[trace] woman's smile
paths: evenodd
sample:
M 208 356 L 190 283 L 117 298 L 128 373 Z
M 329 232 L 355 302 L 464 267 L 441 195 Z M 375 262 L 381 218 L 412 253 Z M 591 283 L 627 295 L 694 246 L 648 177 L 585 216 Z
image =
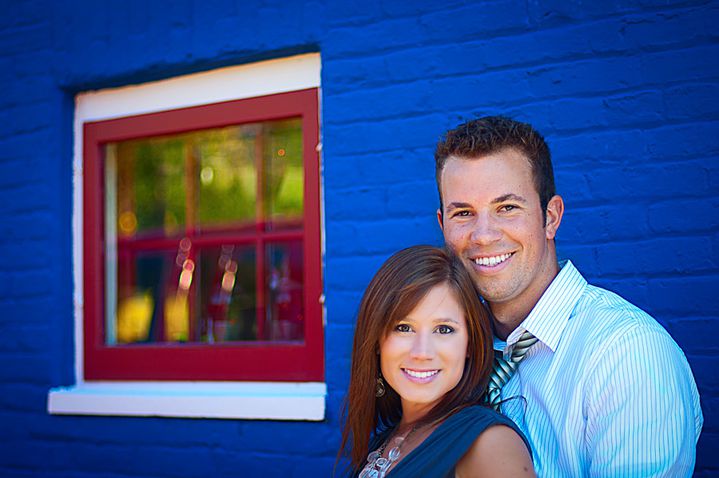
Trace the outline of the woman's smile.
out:
M 406 368 L 402 368 L 402 371 L 406 374 L 408 379 L 414 382 L 419 383 L 427 383 L 434 379 L 441 370 L 427 370 L 423 371 L 410 369 Z

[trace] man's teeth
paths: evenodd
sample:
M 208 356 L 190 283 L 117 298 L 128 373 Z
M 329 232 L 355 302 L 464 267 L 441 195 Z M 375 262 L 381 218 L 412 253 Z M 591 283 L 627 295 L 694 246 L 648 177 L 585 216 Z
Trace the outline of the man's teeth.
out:
M 487 266 L 494 266 L 503 262 L 513 254 L 507 253 L 509 254 L 504 254 L 496 256 L 490 257 L 476 258 L 474 262 L 478 265 Z
M 432 376 L 438 373 L 438 370 L 426 371 L 415 371 L 407 369 L 404 369 L 407 374 L 413 377 L 418 378 L 427 378 Z

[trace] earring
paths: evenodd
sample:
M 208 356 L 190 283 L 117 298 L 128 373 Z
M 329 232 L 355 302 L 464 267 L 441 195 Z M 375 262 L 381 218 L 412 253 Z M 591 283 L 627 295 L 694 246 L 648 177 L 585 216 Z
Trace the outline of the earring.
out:
M 384 396 L 386 391 L 385 386 L 384 380 L 380 375 L 377 379 L 376 384 L 376 397 L 379 398 Z

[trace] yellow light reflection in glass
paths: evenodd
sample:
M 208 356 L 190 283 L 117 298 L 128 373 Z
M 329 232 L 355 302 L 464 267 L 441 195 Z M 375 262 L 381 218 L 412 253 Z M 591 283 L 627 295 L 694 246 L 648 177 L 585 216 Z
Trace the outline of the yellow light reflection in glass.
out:
M 149 292 L 137 293 L 121 301 L 119 304 L 117 315 L 117 338 L 119 343 L 129 343 L 147 340 L 149 331 L 153 307 L 153 300 Z
M 120 214 L 118 221 L 118 226 L 121 234 L 126 235 L 132 235 L 136 232 L 137 228 L 137 218 L 135 214 L 131 211 L 125 211 Z

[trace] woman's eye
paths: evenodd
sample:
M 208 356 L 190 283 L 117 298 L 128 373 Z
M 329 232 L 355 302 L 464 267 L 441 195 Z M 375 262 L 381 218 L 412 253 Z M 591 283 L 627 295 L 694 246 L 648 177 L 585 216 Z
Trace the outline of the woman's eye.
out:
M 397 325 L 395 330 L 399 332 L 410 332 L 411 330 L 410 326 L 407 324 L 401 324 Z
M 454 330 L 452 327 L 451 327 L 447 325 L 441 325 L 437 327 L 437 332 L 441 334 L 449 334 L 455 331 Z

